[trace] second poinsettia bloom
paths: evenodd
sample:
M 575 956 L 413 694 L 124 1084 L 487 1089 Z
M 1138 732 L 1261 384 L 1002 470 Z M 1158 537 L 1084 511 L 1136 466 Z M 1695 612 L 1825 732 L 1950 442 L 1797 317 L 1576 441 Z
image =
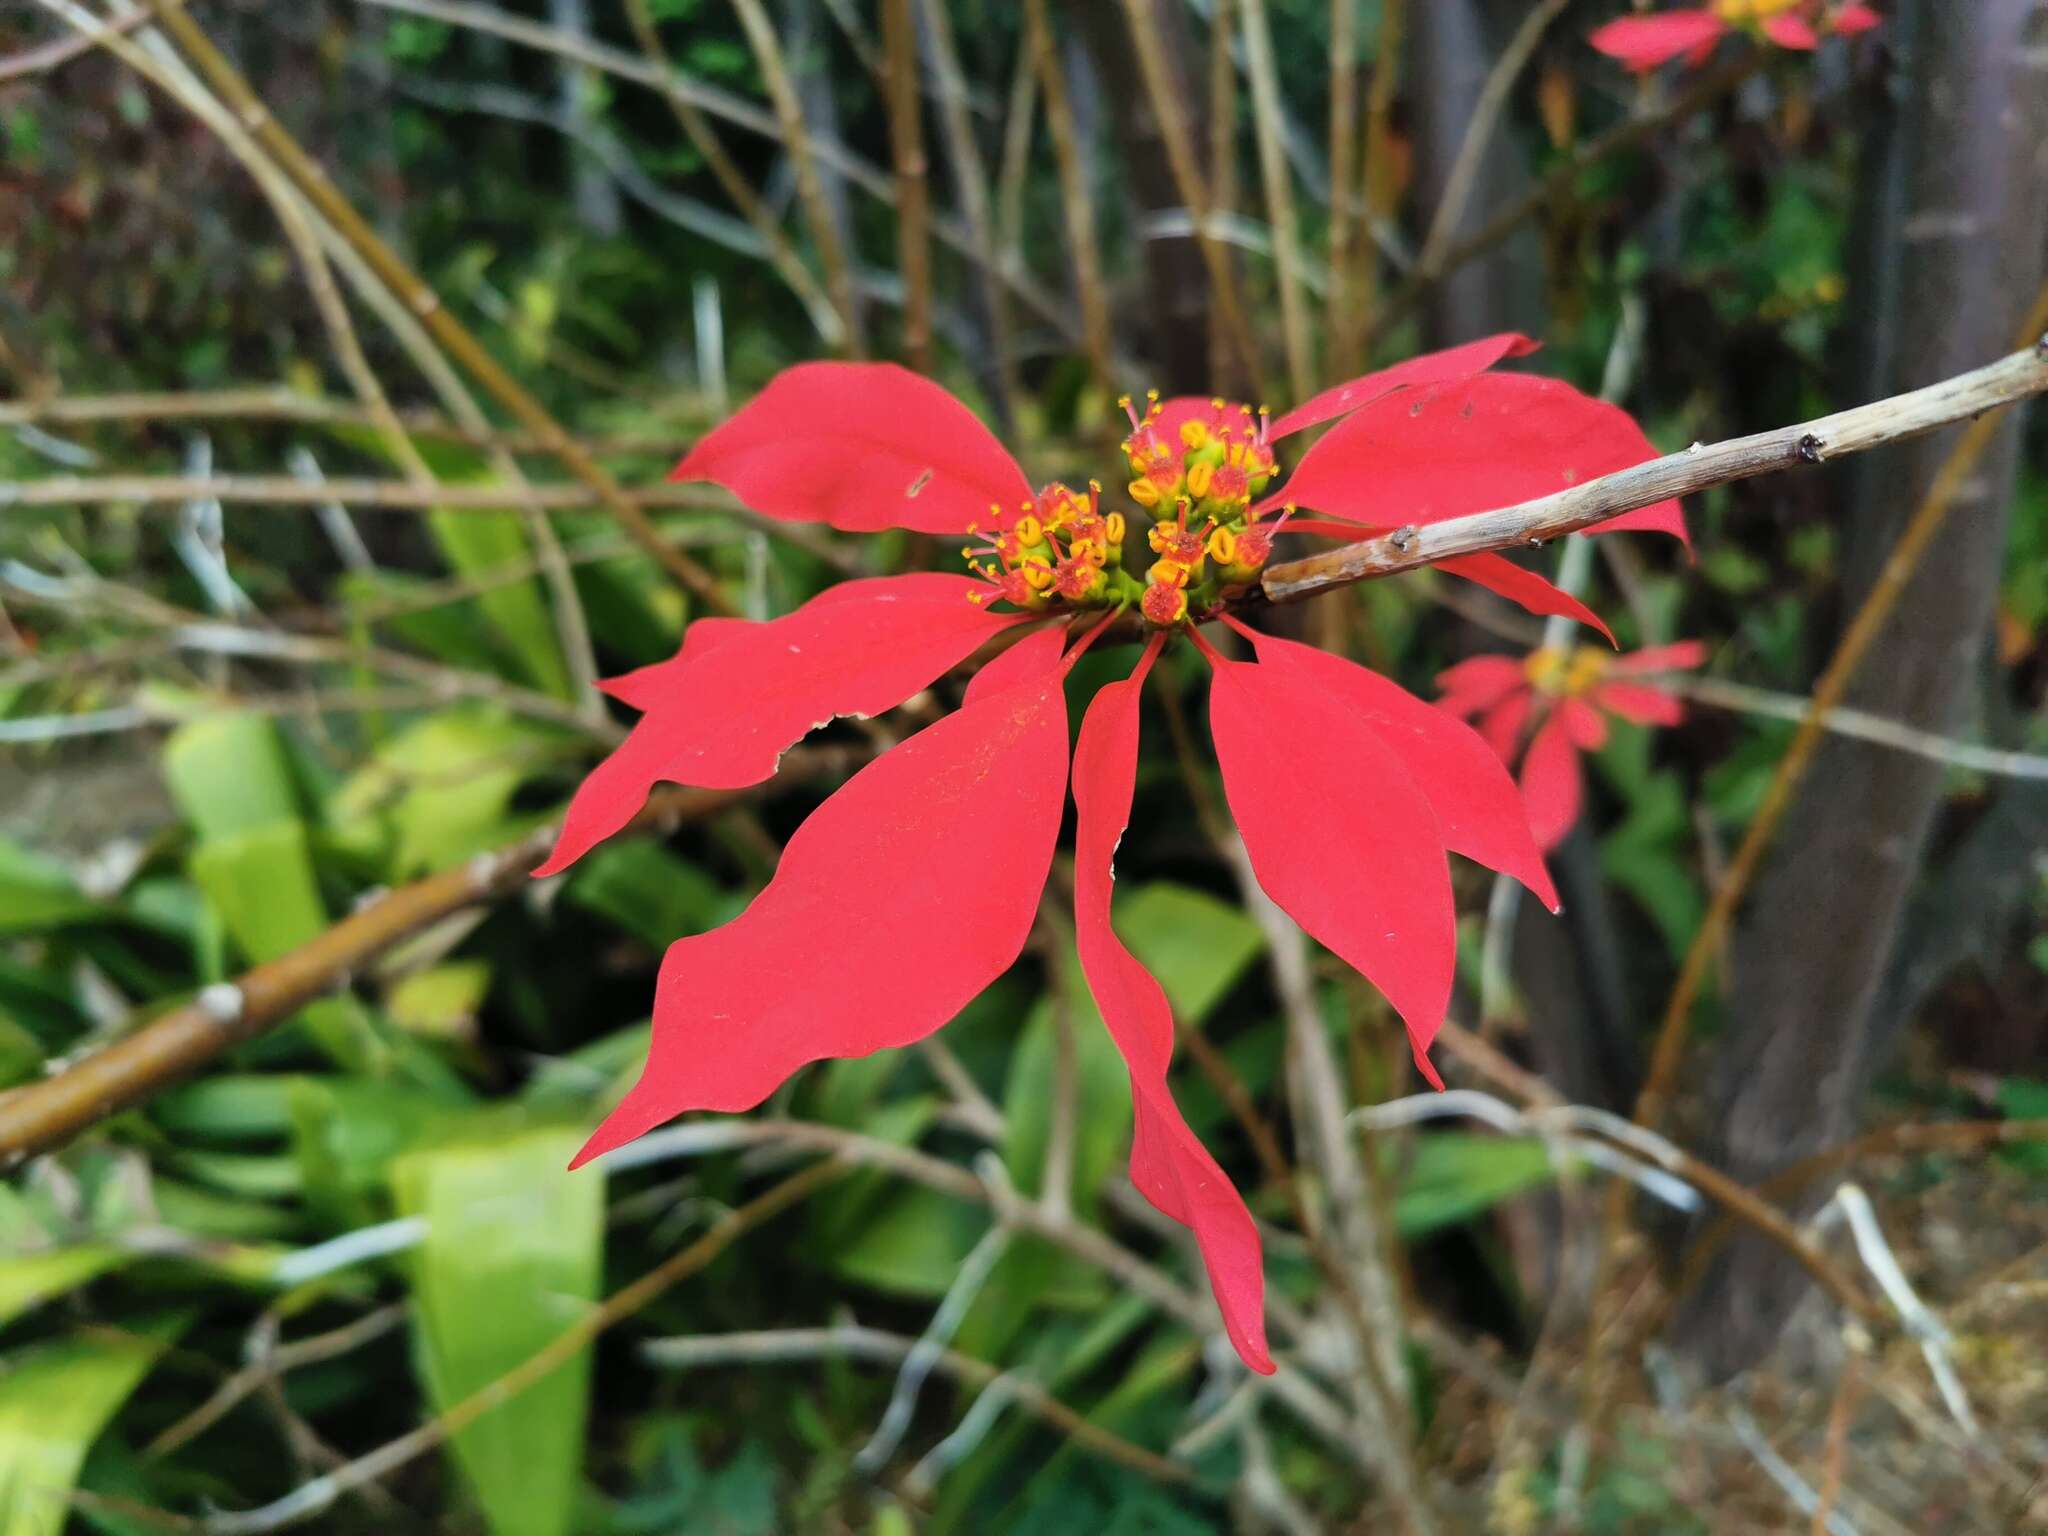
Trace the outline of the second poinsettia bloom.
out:
M 1695 65 L 1703 63 L 1722 38 L 1736 32 L 1791 51 L 1813 51 L 1829 35 L 1852 36 L 1879 26 L 1881 18 L 1869 4 L 1834 3 L 1830 0 L 1717 0 L 1706 6 L 1671 9 L 1620 18 L 1595 30 L 1588 39 L 1595 48 L 1635 70 L 1651 70 L 1682 56 Z
M 1211 398 L 1133 401 L 1113 488 L 1033 482 L 967 407 L 933 383 L 892 365 L 816 363 L 789 370 L 689 452 L 675 477 L 721 484 L 761 516 L 868 532 L 894 527 L 963 538 L 967 570 L 848 580 L 777 620 L 699 619 L 676 656 L 605 685 L 643 718 L 576 791 L 543 874 L 554 874 L 631 821 L 659 780 L 729 790 L 766 781 L 789 746 L 836 717 L 882 715 L 1000 643 L 967 684 L 960 707 L 882 753 L 828 798 L 788 839 L 772 879 L 737 919 L 672 944 L 660 965 L 646 1069 L 578 1156 L 582 1162 L 687 1111 L 751 1109 L 806 1064 L 911 1044 L 940 1028 L 1020 957 L 1037 919 L 1070 788 L 1075 808 L 1075 932 L 1080 966 L 1129 1073 L 1134 1110 L 1131 1179 L 1147 1200 L 1193 1231 L 1229 1337 L 1248 1366 L 1268 1372 L 1260 1238 L 1244 1201 L 1180 1116 L 1167 1083 L 1176 1029 L 1164 990 L 1113 931 L 1111 861 L 1134 804 L 1142 684 L 1167 645 L 1187 640 L 1210 665 L 1210 729 L 1226 797 L 1258 881 L 1278 907 L 1381 991 L 1405 1024 L 1420 1070 L 1449 1003 L 1457 955 L 1450 853 L 1515 877 L 1550 906 L 1556 897 L 1512 777 L 1474 729 L 1350 660 L 1243 627 L 1228 610 L 1257 579 L 1297 499 L 1347 536 L 1509 505 L 1655 456 L 1629 416 L 1558 381 L 1489 371 L 1534 344 L 1506 334 L 1416 359 L 1334 388 L 1282 416 Z M 1080 655 L 1115 630 L 1143 641 L 1128 675 L 1093 694 L 1069 754 L 1067 679 Z M 1598 620 L 1576 600 L 1498 554 L 1458 561 L 1456 572 L 1542 612 Z M 1278 493 L 1277 443 L 1330 423 Z M 1677 503 L 1669 501 L 1607 524 L 1684 534 Z M 1255 659 L 1226 658 L 1198 629 L 1213 619 L 1237 631 Z
M 1454 665 L 1438 676 L 1440 708 L 1475 721 L 1481 734 L 1507 764 L 1519 764 L 1519 780 L 1535 836 L 1546 853 L 1558 847 L 1580 816 L 1584 802 L 1579 756 L 1605 746 L 1608 714 L 1647 726 L 1675 726 L 1685 718 L 1683 702 L 1659 683 L 1659 675 L 1698 667 L 1707 655 L 1702 642 L 1686 641 L 1618 656 L 1590 647 L 1543 647 L 1520 659 L 1482 655 Z

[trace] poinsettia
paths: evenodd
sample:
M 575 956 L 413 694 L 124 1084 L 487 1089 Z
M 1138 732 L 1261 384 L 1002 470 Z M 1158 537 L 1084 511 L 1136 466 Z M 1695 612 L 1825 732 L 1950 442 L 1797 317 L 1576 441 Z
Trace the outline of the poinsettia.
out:
M 1826 35 L 1851 36 L 1877 27 L 1882 19 L 1872 7 L 1858 3 L 1827 3 L 1823 0 L 1716 0 L 1712 5 L 1618 18 L 1595 30 L 1588 39 L 1594 47 L 1632 69 L 1648 71 L 1682 55 L 1694 66 L 1704 62 L 1722 36 L 1738 31 L 1787 49 L 1812 52 Z
M 1657 674 L 1699 667 L 1707 654 L 1701 642 L 1685 641 L 1617 657 L 1593 648 L 1542 647 L 1520 660 L 1501 656 L 1476 656 L 1451 667 L 1438 676 L 1439 706 L 1461 718 L 1475 719 L 1480 732 L 1506 763 L 1520 763 L 1520 784 L 1539 845 L 1548 853 L 1563 841 L 1584 804 L 1578 754 L 1602 748 L 1609 733 L 1605 713 L 1650 726 L 1673 726 L 1684 720 L 1683 702 L 1657 684 Z
M 1134 800 L 1141 684 L 1166 644 L 1185 635 L 1212 665 L 1211 727 L 1225 788 L 1258 879 L 1281 909 L 1380 988 L 1405 1021 L 1420 1068 L 1450 998 L 1456 940 L 1447 851 L 1513 875 L 1550 905 L 1555 896 L 1510 774 L 1474 729 L 1349 660 L 1244 628 L 1225 610 L 1258 577 L 1287 514 L 1273 518 L 1278 443 L 1308 426 L 1337 423 L 1301 460 L 1301 498 L 1367 526 L 1426 521 L 1510 503 L 1654 454 L 1627 416 L 1553 381 L 1490 376 L 1484 370 L 1533 346 L 1510 334 L 1411 360 L 1323 393 L 1280 419 L 1218 400 L 1127 403 L 1125 511 L 1105 509 L 1102 486 L 1033 485 L 969 410 L 935 384 L 895 366 L 820 362 L 790 369 L 686 455 L 674 477 L 720 483 L 760 514 L 863 532 L 894 528 L 967 536 L 971 574 L 926 573 L 846 581 L 773 621 L 698 620 L 675 657 L 605 685 L 643 718 L 575 793 L 544 875 L 556 873 L 629 822 L 657 780 L 728 789 L 765 781 L 788 746 L 827 721 L 888 711 L 999 640 L 1008 644 L 972 677 L 961 706 L 854 773 L 790 838 L 771 881 L 738 919 L 670 946 L 658 972 L 651 1051 L 642 1076 L 578 1156 L 592 1158 L 687 1110 L 748 1110 L 806 1063 L 912 1043 L 943 1025 L 1020 956 L 1055 852 L 1069 780 L 1066 680 L 1077 659 L 1116 620 L 1148 637 L 1131 673 L 1088 703 L 1074 750 L 1077 948 L 1087 980 L 1128 1067 L 1135 1109 L 1131 1178 L 1155 1207 L 1193 1229 L 1230 1337 L 1249 1366 L 1267 1371 L 1259 1234 L 1241 1198 L 1180 1117 L 1167 1084 L 1175 1028 L 1162 986 L 1118 940 L 1111 922 L 1112 858 Z M 1464 573 L 1550 612 L 1566 600 L 1534 576 L 1490 558 Z M 1243 632 L 1256 660 L 1226 660 L 1196 630 L 1216 616 Z M 1675 502 L 1633 520 L 1681 532 Z M 1139 576 L 1134 531 L 1146 522 L 1151 559 Z

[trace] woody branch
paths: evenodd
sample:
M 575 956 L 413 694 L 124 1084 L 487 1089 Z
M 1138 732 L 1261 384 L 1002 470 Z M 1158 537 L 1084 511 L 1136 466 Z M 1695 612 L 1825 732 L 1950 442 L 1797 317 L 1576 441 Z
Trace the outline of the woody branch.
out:
M 1260 582 L 1264 598 L 1274 602 L 1300 601 L 1336 587 L 1411 570 L 1449 558 L 1544 543 L 1666 500 L 1774 471 L 1817 464 L 1922 435 L 2048 390 L 2048 335 L 2036 344 L 1978 369 L 1911 392 L 1783 428 L 1683 450 L 1538 499 L 1423 526 L 1408 525 L 1374 538 L 1267 568 Z

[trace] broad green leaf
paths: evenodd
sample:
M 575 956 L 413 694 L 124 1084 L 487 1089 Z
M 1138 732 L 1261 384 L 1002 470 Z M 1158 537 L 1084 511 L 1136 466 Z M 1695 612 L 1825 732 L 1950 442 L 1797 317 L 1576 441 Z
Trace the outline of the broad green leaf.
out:
M 48 1250 L 0 1257 L 0 1327 L 45 1301 L 70 1292 L 127 1261 L 130 1255 L 110 1243 L 85 1243 Z
M 402 878 L 445 867 L 504 842 L 511 833 L 509 814 L 513 796 L 524 779 L 561 748 L 561 736 L 489 705 L 444 710 L 403 729 L 379 745 L 369 762 L 352 775 L 330 801 L 329 818 L 344 838 L 361 837 L 363 825 L 381 822 L 391 829 L 391 873 Z
M 1072 1197 L 1075 1210 L 1084 1215 L 1093 1210 L 1104 1182 L 1127 1154 L 1133 1117 L 1128 1071 L 1082 980 L 1078 960 L 1068 956 L 1066 997 L 1073 1052 L 1075 1117 Z M 1038 1194 L 1049 1142 L 1057 1072 L 1059 1036 L 1055 1001 L 1046 997 L 1031 1010 L 1018 1037 L 1003 1097 L 1005 1132 L 1002 1154 L 1011 1179 L 1023 1193 Z
M 429 1230 L 412 1266 L 417 1361 L 434 1409 L 444 1411 L 505 1374 L 551 1343 L 595 1305 L 601 1281 L 604 1211 L 603 1179 L 595 1169 L 566 1172 L 583 1137 L 573 1129 L 548 1128 L 408 1154 L 393 1168 L 393 1186 L 401 1214 L 426 1218 Z M 589 1391 L 590 1356 L 587 1348 L 550 1374 L 480 1417 L 453 1438 L 453 1452 L 495 1536 L 567 1536 L 579 1489 Z
M 60 1536 L 69 1523 L 71 1495 L 93 1442 L 157 1361 L 179 1325 L 161 1324 L 147 1329 L 124 1332 L 99 1331 L 62 1338 L 0 1358 L 0 1529 L 8 1536 Z
M 1519 1193 L 1549 1181 L 1554 1174 L 1547 1151 L 1539 1140 L 1460 1132 L 1442 1132 L 1416 1138 L 1394 1202 L 1395 1229 L 1405 1238 L 1414 1238 L 1466 1220 Z
M 472 1023 L 491 984 L 491 965 L 482 959 L 451 962 L 406 975 L 391 987 L 383 1001 L 384 1010 L 400 1028 L 416 1034 L 438 1037 L 459 1036 Z
M 68 871 L 59 863 L 0 837 L 0 936 L 36 932 L 100 914 L 100 904 L 80 891 Z
M 746 893 L 725 890 L 707 873 L 652 841 L 612 841 L 595 850 L 579 864 L 566 893 L 567 899 L 614 922 L 657 950 L 684 936 L 703 932 L 733 918 L 746 904 Z
M 193 721 L 176 730 L 162 748 L 162 769 L 169 788 L 184 818 L 204 841 L 296 819 L 301 814 L 290 763 L 273 721 L 259 714 L 228 714 Z
M 1184 1028 L 1203 1020 L 1265 947 L 1257 925 L 1237 907 L 1206 893 L 1170 882 L 1153 882 L 1116 895 L 1113 920 L 1118 935 L 1135 956 L 1159 979 L 1172 1005 L 1177 1024 Z
M 488 585 L 474 599 L 525 681 L 545 692 L 567 699 L 571 686 L 540 578 L 534 577 L 519 581 Z M 466 579 L 490 579 L 533 559 L 533 542 L 520 516 L 510 512 L 435 511 L 426 518 L 429 529 L 455 572 Z
M 832 1252 L 829 1260 L 836 1273 L 876 1289 L 908 1297 L 934 1299 L 946 1293 L 961 1264 L 987 1227 L 989 1215 L 982 1208 L 923 1187 L 904 1189 L 880 1204 L 846 1245 Z
M 352 1077 L 303 1077 L 292 1078 L 287 1100 L 293 1128 L 293 1150 L 300 1167 L 305 1196 L 317 1207 L 336 1219 L 356 1223 L 378 1218 L 370 1197 L 388 1183 L 395 1159 L 432 1137 L 449 1135 L 476 1112 L 468 1103 L 397 1082 L 371 1082 Z

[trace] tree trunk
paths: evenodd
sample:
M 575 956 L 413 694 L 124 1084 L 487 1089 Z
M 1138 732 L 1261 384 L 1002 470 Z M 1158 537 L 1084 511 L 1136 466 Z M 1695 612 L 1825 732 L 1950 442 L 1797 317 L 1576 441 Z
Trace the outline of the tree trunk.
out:
M 1752 1184 L 1851 1133 L 1866 1083 L 1900 1024 L 1877 1006 L 1900 924 L 1942 798 L 1943 770 L 1920 759 L 1831 738 L 1810 771 L 1732 950 L 1732 1037 L 1714 1077 L 1715 1156 L 1737 1180 Z M 1863 326 L 1861 399 L 1927 384 L 2006 352 L 2043 276 L 2043 135 L 2048 132 L 2048 81 L 2039 42 L 2048 32 L 2048 0 L 1913 0 L 1899 8 L 1890 35 L 1911 77 L 1899 132 L 1885 137 L 1896 160 L 1865 167 L 1879 190 L 1868 225 L 1876 248 L 1854 310 Z M 1945 735 L 1963 728 L 1980 674 L 2015 475 L 2019 422 L 2007 421 L 1851 688 L 1850 704 Z M 1731 1243 L 1673 1320 L 1677 1342 L 1717 1378 L 1743 1369 L 1766 1352 L 1810 1282 L 1777 1248 L 1745 1237 Z M 1961 428 L 1869 455 L 1851 472 L 1841 473 L 1844 618 L 1867 596 L 1901 528 L 1922 500 Z
M 1514 23 L 1527 6 L 1513 6 L 1499 13 L 1484 0 L 1428 0 L 1409 4 L 1411 86 L 1408 91 L 1415 138 L 1415 227 L 1419 239 L 1435 216 L 1487 78 Z M 1442 346 L 1509 329 L 1536 330 L 1543 290 L 1541 250 L 1533 225 L 1435 283 L 1424 299 L 1424 345 Z M 1454 241 L 1475 231 L 1492 212 L 1528 188 L 1528 173 L 1505 112 L 1491 134 L 1468 198 L 1451 233 Z

